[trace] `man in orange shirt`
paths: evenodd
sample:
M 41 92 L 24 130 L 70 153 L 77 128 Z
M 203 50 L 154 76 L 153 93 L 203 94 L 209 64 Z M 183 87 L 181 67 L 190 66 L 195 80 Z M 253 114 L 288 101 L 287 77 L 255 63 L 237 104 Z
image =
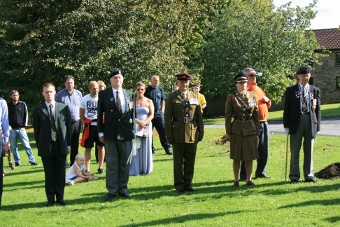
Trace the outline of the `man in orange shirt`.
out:
M 271 100 L 267 97 L 265 93 L 261 88 L 257 86 L 256 79 L 257 76 L 261 76 L 262 74 L 257 73 L 254 69 L 250 68 L 246 68 L 242 71 L 248 76 L 248 83 L 247 90 L 255 93 L 258 106 L 260 128 L 259 137 L 258 151 L 259 157 L 257 160 L 257 168 L 255 174 L 255 178 L 272 178 L 266 175 L 266 169 L 268 157 L 269 143 L 269 130 L 267 120 L 268 114 L 268 110 L 271 106 Z M 241 180 L 246 180 L 246 175 L 244 163 L 242 161 L 240 175 Z

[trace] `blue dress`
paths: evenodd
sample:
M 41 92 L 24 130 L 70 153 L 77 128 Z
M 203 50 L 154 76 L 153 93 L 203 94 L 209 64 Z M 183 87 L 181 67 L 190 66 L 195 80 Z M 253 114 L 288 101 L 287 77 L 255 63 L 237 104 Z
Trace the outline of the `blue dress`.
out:
M 137 144 L 136 149 L 136 155 L 132 157 L 132 162 L 130 166 L 129 174 L 132 175 L 143 175 L 151 173 L 153 169 L 152 150 L 152 125 L 151 120 L 148 126 L 148 137 L 144 138 L 138 137 L 136 137 L 135 142 Z M 145 120 L 149 115 L 149 108 L 144 106 L 145 107 L 136 107 L 136 118 L 140 120 Z

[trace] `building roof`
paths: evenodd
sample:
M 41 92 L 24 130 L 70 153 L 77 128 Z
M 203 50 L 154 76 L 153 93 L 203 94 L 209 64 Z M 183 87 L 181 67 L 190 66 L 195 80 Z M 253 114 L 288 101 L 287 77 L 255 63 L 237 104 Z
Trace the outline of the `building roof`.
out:
M 340 49 L 340 28 L 334 28 L 330 29 L 321 29 L 313 30 L 313 31 L 315 35 L 316 39 L 320 46 L 328 50 Z

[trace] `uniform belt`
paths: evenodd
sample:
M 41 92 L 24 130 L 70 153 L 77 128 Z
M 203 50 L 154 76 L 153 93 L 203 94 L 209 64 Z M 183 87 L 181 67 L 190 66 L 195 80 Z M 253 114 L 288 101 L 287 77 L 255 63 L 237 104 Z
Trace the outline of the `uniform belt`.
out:
M 234 120 L 241 120 L 239 121 L 251 120 L 252 118 L 252 117 L 244 115 L 236 115 L 235 117 L 234 115 Z
M 191 118 L 192 117 L 186 117 L 182 118 L 173 118 L 173 122 L 181 122 L 186 123 L 190 122 L 195 121 L 195 117 Z
M 299 114 L 304 115 L 310 115 L 310 112 L 302 112 Z

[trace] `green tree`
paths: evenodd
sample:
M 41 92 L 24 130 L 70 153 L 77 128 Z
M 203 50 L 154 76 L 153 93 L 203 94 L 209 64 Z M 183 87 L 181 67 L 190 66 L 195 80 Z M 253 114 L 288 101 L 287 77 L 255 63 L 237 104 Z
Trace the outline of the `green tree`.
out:
M 295 82 L 287 78 L 288 75 L 294 75 L 298 67 L 302 65 L 310 65 L 317 62 L 319 54 L 313 52 L 318 46 L 313 33 L 305 30 L 310 26 L 310 22 L 315 16 L 313 9 L 317 2 L 316 0 L 311 4 L 305 7 L 292 8 L 289 3 L 276 9 L 270 1 L 261 0 L 263 1 L 242 0 L 244 1 L 230 1 L 228 7 L 224 7 L 213 23 L 206 39 L 204 49 L 201 54 L 201 58 L 204 59 L 203 82 L 205 86 L 206 95 L 211 98 L 225 98 L 226 94 L 234 90 L 233 77 L 244 68 L 250 67 L 263 72 L 264 76 L 259 79 L 259 84 L 273 101 L 280 101 L 286 86 Z
M 197 18 L 201 18 L 201 1 L 179 1 L 133 0 L 129 1 L 109 0 L 81 0 L 58 1 L 52 0 L 45 1 L 31 0 L 0 0 L 0 7 L 0 41 L 2 48 L 0 55 L 0 72 L 3 77 L 1 94 L 7 93 L 11 89 L 18 89 L 31 108 L 41 101 L 41 85 L 46 82 L 53 82 L 58 90 L 63 87 L 63 77 L 69 73 L 76 77 L 76 87 L 87 94 L 87 84 L 89 80 L 101 79 L 108 83 L 107 75 L 112 69 L 121 68 L 125 78 L 125 87 L 132 89 L 137 81 L 148 82 L 152 74 L 160 75 L 163 85 L 170 90 L 170 85 L 174 80 L 174 74 L 188 70 L 184 64 L 187 58 L 183 44 L 191 34 Z

